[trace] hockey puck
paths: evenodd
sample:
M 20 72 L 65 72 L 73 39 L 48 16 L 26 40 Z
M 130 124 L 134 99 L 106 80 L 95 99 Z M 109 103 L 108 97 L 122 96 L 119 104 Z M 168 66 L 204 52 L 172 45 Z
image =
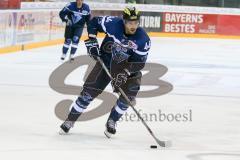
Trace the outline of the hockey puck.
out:
M 156 149 L 157 147 L 157 145 L 151 145 L 150 148 L 152 149 Z

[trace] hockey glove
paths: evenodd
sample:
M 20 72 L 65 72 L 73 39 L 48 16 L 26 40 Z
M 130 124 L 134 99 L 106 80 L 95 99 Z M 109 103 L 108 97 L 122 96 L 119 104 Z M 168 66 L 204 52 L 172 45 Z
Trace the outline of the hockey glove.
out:
M 66 23 L 67 26 L 72 26 L 72 21 L 70 19 L 66 17 L 66 18 L 62 20 L 62 21 Z
M 84 41 L 85 43 L 86 49 L 87 47 L 87 51 L 89 55 L 89 56 L 96 60 L 96 58 L 100 56 L 99 47 L 99 46 L 98 42 L 96 38 L 90 38 Z
M 67 19 L 66 24 L 68 26 L 72 26 L 72 21 L 69 19 Z

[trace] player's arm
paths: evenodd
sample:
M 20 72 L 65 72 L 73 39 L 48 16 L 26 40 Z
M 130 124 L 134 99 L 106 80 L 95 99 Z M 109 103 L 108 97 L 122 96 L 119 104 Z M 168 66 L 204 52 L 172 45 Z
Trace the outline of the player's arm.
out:
M 91 18 L 91 14 L 90 14 L 86 16 L 86 25 L 88 26 Z
M 110 16 L 106 16 L 104 17 L 94 17 L 89 21 L 88 26 L 87 28 L 88 32 L 89 39 L 88 39 L 84 41 L 87 48 L 88 53 L 92 58 L 96 59 L 97 56 L 100 56 L 99 47 L 99 45 L 97 39 L 96 39 L 98 32 L 103 32 L 107 33 L 106 26 L 107 26 L 107 22 L 106 19 Z
M 116 22 L 116 18 L 111 16 L 105 16 L 101 17 L 93 17 L 89 23 L 88 28 L 88 34 L 90 38 L 96 38 L 96 37 L 99 32 L 103 33 L 103 32 L 111 36 L 113 33 L 114 35 L 114 28 L 112 24 L 113 24 L 115 20 Z
M 128 60 L 129 66 L 128 68 L 129 72 L 136 72 L 142 70 L 144 67 L 147 59 L 148 53 L 150 49 L 151 45 L 151 41 L 149 40 L 146 41 L 139 46 L 137 50 L 133 51 L 133 52 L 129 58 Z
M 86 16 L 86 24 L 88 28 L 91 18 L 91 11 L 89 7 L 89 5 L 87 9 L 88 13 Z
M 99 46 L 98 42 L 96 38 L 98 32 L 97 28 L 98 26 L 98 22 L 100 19 L 100 17 L 93 17 L 87 24 L 87 25 L 88 34 L 89 38 L 83 42 L 85 42 L 85 47 L 86 45 L 88 55 L 96 60 L 96 57 L 99 56 L 100 56 L 99 50 Z
M 59 13 L 59 16 L 63 22 L 68 22 L 68 16 L 69 16 L 74 13 L 70 10 L 71 4 L 69 4 L 63 8 Z
M 89 21 L 87 29 L 88 30 L 88 34 L 89 38 L 96 38 L 98 33 L 99 32 L 103 32 L 102 25 L 101 27 L 101 22 L 103 18 L 104 17 L 94 17 Z

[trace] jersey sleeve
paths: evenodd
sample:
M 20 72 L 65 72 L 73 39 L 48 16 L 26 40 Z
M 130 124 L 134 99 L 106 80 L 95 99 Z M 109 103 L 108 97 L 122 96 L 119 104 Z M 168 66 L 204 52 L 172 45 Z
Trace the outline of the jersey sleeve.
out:
M 149 52 L 151 46 L 151 42 L 149 38 L 147 38 L 147 39 L 141 42 L 140 43 L 136 50 L 133 50 L 131 55 L 128 60 L 128 61 L 130 64 L 130 66 L 129 71 L 132 72 L 136 72 L 142 70 L 144 67 L 148 56 L 148 52 Z

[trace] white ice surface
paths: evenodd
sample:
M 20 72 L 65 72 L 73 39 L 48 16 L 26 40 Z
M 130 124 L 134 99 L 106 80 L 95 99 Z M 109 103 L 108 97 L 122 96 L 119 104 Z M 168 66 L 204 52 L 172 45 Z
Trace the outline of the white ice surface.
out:
M 59 125 L 63 122 L 55 116 L 54 109 L 56 104 L 60 101 L 67 98 L 74 100 L 76 96 L 59 94 L 51 89 L 48 84 L 49 75 L 61 64 L 59 60 L 61 52 L 61 46 L 48 47 L 9 54 L 0 55 L 0 160 L 19 159 L 31 160 L 55 159 L 62 160 L 79 159 L 86 160 L 94 159 L 113 160 L 134 159 L 138 160 L 142 159 L 181 160 L 240 160 L 240 40 L 231 40 L 168 38 L 152 38 L 152 47 L 148 61 L 163 64 L 170 70 L 161 78 L 174 84 L 174 90 L 167 95 L 150 98 L 139 98 L 137 108 L 146 113 L 156 113 L 160 110 L 165 113 L 186 113 L 192 109 L 192 122 L 170 122 L 166 121 L 148 122 L 151 128 L 160 139 L 172 140 L 173 146 L 166 149 L 160 148 L 153 150 L 148 147 L 154 143 L 154 141 L 140 122 L 133 122 L 125 121 L 118 124 L 116 136 L 112 139 L 106 139 L 103 133 L 106 119 L 108 115 L 86 122 L 78 122 L 68 136 L 58 136 Z M 81 75 L 85 72 L 85 68 L 79 68 L 68 77 L 67 83 L 78 85 L 84 84 Z M 85 48 L 81 42 L 78 53 L 85 54 Z M 90 110 L 98 103 L 97 99 L 89 106 Z M 109 86 L 106 91 L 112 91 Z M 133 113 L 130 108 L 128 113 Z

